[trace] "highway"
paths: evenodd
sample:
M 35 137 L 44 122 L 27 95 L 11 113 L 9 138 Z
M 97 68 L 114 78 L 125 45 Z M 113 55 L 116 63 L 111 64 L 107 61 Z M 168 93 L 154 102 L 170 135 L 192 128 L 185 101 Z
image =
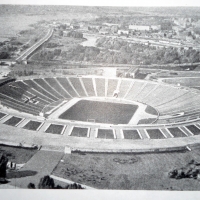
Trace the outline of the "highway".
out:
M 16 58 L 16 61 L 19 62 L 26 60 L 28 56 L 29 56 L 38 48 L 45 42 L 49 40 L 49 39 L 52 35 L 53 33 L 53 29 L 49 29 L 47 34 L 41 39 L 29 48 L 23 52 L 20 56 Z

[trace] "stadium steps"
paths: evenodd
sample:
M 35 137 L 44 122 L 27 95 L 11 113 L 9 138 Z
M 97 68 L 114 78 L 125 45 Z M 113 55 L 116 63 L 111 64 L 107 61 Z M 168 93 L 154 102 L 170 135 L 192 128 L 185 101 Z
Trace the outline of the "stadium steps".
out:
M 82 96 L 87 96 L 83 88 L 79 78 L 75 78 L 72 77 L 68 78 L 69 83 L 71 84 L 73 88 L 79 96 L 84 97 Z
M 105 79 L 103 78 L 95 78 L 96 86 L 97 96 L 101 97 L 105 97 L 106 94 L 105 89 Z
M 83 84 L 87 94 L 89 95 L 87 96 L 96 96 L 94 87 L 93 83 L 93 79 L 91 78 L 81 78 L 81 80 Z
M 55 89 L 58 93 L 66 98 L 72 98 L 72 97 L 60 83 L 57 79 L 58 78 L 44 78 L 44 79 L 51 87 Z
M 49 93 L 42 88 L 36 83 L 35 84 L 34 80 L 25 80 L 24 83 L 28 85 L 30 87 L 34 89 L 44 96 L 47 98 L 45 99 L 47 99 L 51 102 L 53 102 L 57 100 L 58 99 L 56 99 L 50 95 L 49 94 Z
M 30 120 L 31 119 L 24 119 L 23 122 L 18 125 L 19 128 L 21 128 L 25 126 Z
M 99 96 L 97 94 L 97 88 L 95 78 L 93 76 L 92 80 L 94 88 L 95 96 Z
M 12 115 L 8 115 L 6 116 L 2 119 L 1 120 L 0 119 L 1 123 L 3 123 L 10 119 L 11 117 L 12 119 Z
M 97 128 L 93 128 L 93 126 L 90 130 L 90 138 L 94 139 L 97 138 L 97 134 L 98 130 Z
M 58 77 L 56 79 L 60 84 L 67 92 L 69 94 L 70 94 L 71 97 L 78 97 L 79 95 L 75 92 L 73 88 L 70 84 L 68 80 L 66 78 Z
M 47 96 L 53 100 L 54 101 L 56 101 L 60 99 L 58 98 L 51 93 L 50 92 L 50 91 L 45 88 L 44 89 L 44 85 L 42 85 L 36 81 L 34 80 L 36 79 L 31 80 L 44 91 L 45 91 L 46 96 Z M 42 80 L 42 79 L 41 78 L 41 80 Z
M 138 131 L 139 135 L 140 133 L 141 139 L 150 139 L 149 135 L 148 134 L 145 130 L 146 129 L 139 129 Z
M 86 89 L 84 84 L 82 78 L 79 78 L 80 83 L 83 89 L 85 94 L 87 95 L 85 96 L 89 96 Z
M 17 83 L 25 90 L 29 92 L 35 96 L 37 96 L 40 100 L 40 102 L 46 105 L 47 104 L 51 103 L 51 101 L 47 98 L 46 97 L 46 96 L 40 93 L 33 88 L 32 88 L 25 83 L 26 82 L 21 81 Z
M 167 137 L 165 138 L 173 138 L 174 136 L 169 132 L 167 128 L 162 128 L 160 129 L 162 133 Z
M 122 129 L 115 129 L 116 139 L 124 139 L 124 135 Z
M 63 135 L 65 135 L 70 136 L 74 126 L 72 125 L 67 125 L 67 127 L 66 127 L 64 132 Z
M 179 127 L 181 131 L 185 133 L 187 137 L 188 136 L 193 136 L 193 134 L 187 129 L 183 126 L 181 127 Z
M 118 90 L 117 89 L 118 83 L 119 81 L 116 79 L 106 79 L 108 80 L 107 93 L 108 98 L 109 97 L 113 97 L 114 91 Z
M 145 97 L 150 93 L 151 93 L 156 86 L 156 84 L 153 84 L 149 83 L 147 84 L 146 84 L 142 91 L 137 95 L 135 99 L 140 102 L 142 102 Z
M 145 82 L 135 81 L 128 93 L 125 98 L 129 100 L 130 100 L 134 101 L 135 99 L 135 97 L 141 90 L 146 84 L 146 82 L 144 83 Z
M 119 96 L 121 98 L 122 98 L 126 99 L 128 94 L 129 94 L 130 91 L 132 87 L 135 82 L 133 81 L 130 82 L 126 82 L 127 85 L 128 83 L 127 88 L 124 92 L 123 97 L 120 91 Z M 120 90 L 121 92 L 122 83 L 120 86 Z M 121 82 L 124 84 L 125 84 L 125 82 Z
M 45 90 L 53 96 L 54 96 L 54 98 L 58 99 L 58 100 L 62 98 L 65 98 L 57 92 L 54 88 L 55 87 L 51 87 L 44 79 L 34 79 L 35 82 L 39 85 Z

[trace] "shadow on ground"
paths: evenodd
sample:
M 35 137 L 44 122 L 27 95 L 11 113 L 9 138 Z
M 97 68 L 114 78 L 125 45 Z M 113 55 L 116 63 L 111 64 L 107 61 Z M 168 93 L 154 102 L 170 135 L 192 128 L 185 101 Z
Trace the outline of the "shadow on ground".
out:
M 24 171 L 19 171 L 9 172 L 7 173 L 7 177 L 5 178 L 9 179 L 16 178 L 20 178 L 29 176 L 33 176 L 37 174 L 37 172 L 36 171 L 26 170 Z

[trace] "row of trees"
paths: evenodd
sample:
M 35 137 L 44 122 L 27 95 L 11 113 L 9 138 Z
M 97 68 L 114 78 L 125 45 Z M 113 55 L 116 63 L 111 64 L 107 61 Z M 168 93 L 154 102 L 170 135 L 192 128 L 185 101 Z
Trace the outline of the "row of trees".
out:
M 85 189 L 79 184 L 75 183 L 66 185 L 67 186 L 63 187 L 59 185 L 55 185 L 54 180 L 55 179 L 51 178 L 47 175 L 48 176 L 45 176 L 41 178 L 39 183 L 38 185 L 38 189 Z M 35 184 L 31 183 L 29 183 L 27 187 L 30 189 L 35 189 L 35 187 L 36 189 Z
M 113 38 L 103 37 L 97 40 L 97 47 L 89 47 L 80 45 L 76 45 L 69 47 L 67 51 L 61 51 L 61 49 L 47 50 L 45 49 L 41 51 L 34 55 L 34 59 L 47 61 L 48 60 L 52 60 L 56 57 L 59 56 L 63 59 L 71 61 L 82 61 L 98 63 L 117 64 L 142 64 L 146 65 L 155 64 L 170 64 L 193 63 L 200 62 L 200 51 L 192 49 L 185 50 L 184 48 L 180 49 L 174 48 L 161 48 L 159 49 L 155 47 L 150 46 L 137 43 L 131 43 L 119 38 Z

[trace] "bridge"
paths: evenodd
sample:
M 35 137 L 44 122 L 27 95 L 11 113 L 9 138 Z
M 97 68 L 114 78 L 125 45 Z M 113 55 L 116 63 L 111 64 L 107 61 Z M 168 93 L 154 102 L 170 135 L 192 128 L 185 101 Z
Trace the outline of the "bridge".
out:
M 46 35 L 32 46 L 23 52 L 20 56 L 16 58 L 16 62 L 20 63 L 22 62 L 27 63 L 27 58 L 37 49 L 43 44 L 47 41 L 49 40 L 53 33 L 53 29 L 50 29 Z

